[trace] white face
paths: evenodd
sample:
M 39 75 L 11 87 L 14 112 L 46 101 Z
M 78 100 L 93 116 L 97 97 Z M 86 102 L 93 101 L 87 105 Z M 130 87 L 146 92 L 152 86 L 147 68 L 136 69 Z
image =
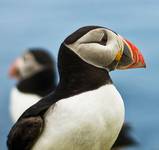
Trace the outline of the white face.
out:
M 99 28 L 90 31 L 86 34 L 73 43 L 71 44 L 66 44 L 66 46 L 74 52 L 83 60 L 88 63 L 97 67 L 109 69 L 106 67 L 111 64 L 116 58 L 119 53 L 120 56 L 118 57 L 121 57 L 123 52 L 124 46 L 124 44 L 121 36 L 116 34 L 110 30 L 103 28 Z M 102 41 L 102 39 L 106 37 L 107 38 L 104 44 Z
M 38 72 L 42 70 L 43 68 L 44 67 L 37 63 L 37 62 L 31 53 L 28 52 L 21 57 L 17 59 L 17 68 L 19 72 L 19 77 L 22 78 L 26 78 L 32 75 L 33 75 Z

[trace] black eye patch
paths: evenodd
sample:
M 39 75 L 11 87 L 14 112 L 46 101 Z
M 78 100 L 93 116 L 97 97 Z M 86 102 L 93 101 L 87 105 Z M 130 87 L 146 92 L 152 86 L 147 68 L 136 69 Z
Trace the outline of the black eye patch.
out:
M 100 44 L 105 46 L 107 42 L 107 34 L 105 32 L 104 35 L 101 40 L 100 43 Z

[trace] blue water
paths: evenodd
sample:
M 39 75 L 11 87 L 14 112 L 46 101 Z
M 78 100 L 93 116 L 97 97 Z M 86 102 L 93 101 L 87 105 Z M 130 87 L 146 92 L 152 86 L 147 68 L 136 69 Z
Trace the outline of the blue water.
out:
M 11 126 L 11 123 L 8 111 L 8 103 L 10 90 L 14 83 L 14 82 L 9 79 L 7 74 L 8 68 L 12 61 L 19 55 L 24 52 L 26 48 L 41 46 L 47 48 L 57 57 L 58 49 L 61 43 L 68 34 L 80 27 L 86 25 L 100 25 L 108 27 L 114 30 L 135 43 L 141 50 L 145 58 L 147 65 L 147 69 L 138 69 L 123 71 L 115 71 L 111 73 L 114 82 L 124 99 L 126 108 L 126 120 L 131 123 L 134 128 L 132 135 L 137 139 L 140 144 L 140 147 L 129 148 L 128 150 L 159 150 L 159 108 L 159 87 L 158 89 L 159 81 L 159 1 L 155 0 L 109 0 L 79 0 L 81 1 L 69 0 L 65 1 L 59 0 L 31 0 L 27 1 L 17 0 L 0 0 L 0 150 L 6 150 L 5 142 L 8 131 Z

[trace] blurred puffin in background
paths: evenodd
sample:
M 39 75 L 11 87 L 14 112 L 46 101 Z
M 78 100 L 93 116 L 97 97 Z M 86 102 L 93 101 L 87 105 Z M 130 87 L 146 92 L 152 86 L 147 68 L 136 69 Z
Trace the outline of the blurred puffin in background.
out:
M 9 74 L 11 78 L 15 78 L 17 80 L 17 84 L 16 85 L 11 91 L 10 104 L 9 108 L 11 116 L 12 122 L 13 120 L 14 124 L 24 111 L 37 102 L 43 97 L 47 95 L 55 89 L 56 85 L 56 79 L 54 59 L 48 51 L 42 48 L 30 48 L 20 57 L 11 65 L 9 72 Z
M 142 55 L 136 47 L 130 42 L 111 30 L 104 27 L 94 26 L 88 26 L 79 29 L 65 39 L 60 48 L 58 56 L 58 68 L 60 79 L 59 83 L 55 91 L 48 95 L 24 112 L 12 128 L 8 136 L 7 144 L 9 150 L 54 150 L 52 149 L 59 150 L 110 150 L 117 138 L 123 125 L 125 112 L 124 109 L 124 104 L 122 98 L 113 84 L 108 72 L 117 69 L 142 68 L 146 66 Z

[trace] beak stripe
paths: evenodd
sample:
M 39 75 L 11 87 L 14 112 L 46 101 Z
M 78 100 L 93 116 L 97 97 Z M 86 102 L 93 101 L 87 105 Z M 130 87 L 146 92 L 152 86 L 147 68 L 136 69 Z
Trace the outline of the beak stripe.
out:
M 139 61 L 139 57 L 137 53 L 136 53 L 138 51 L 136 47 L 133 45 L 127 40 L 125 40 L 130 49 L 131 49 L 132 55 L 135 61 L 134 63 L 140 62 Z M 133 50 L 137 51 L 134 53 L 133 52 Z

